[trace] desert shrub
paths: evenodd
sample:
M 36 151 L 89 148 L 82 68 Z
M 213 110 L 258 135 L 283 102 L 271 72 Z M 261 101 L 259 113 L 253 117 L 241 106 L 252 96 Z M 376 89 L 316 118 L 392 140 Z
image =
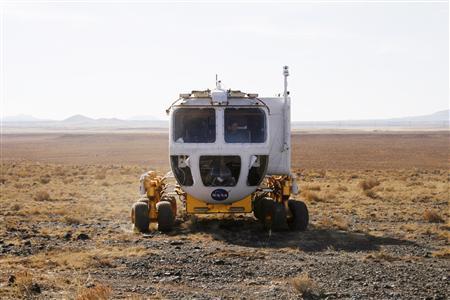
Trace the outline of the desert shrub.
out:
M 438 258 L 450 258 L 450 247 L 448 247 L 432 252 L 432 256 Z
M 7 180 L 4 178 L 0 178 L 0 184 L 5 184 Z
M 102 173 L 98 173 L 95 175 L 95 179 L 100 180 L 104 180 L 106 177 L 106 173 L 104 172 L 100 172 Z
M 292 279 L 292 285 L 297 292 L 302 296 L 305 298 L 315 295 L 320 294 L 319 288 L 317 284 L 307 273 L 304 273 Z
M 348 190 L 349 189 L 345 186 L 343 186 L 339 185 L 336 189 L 338 191 L 347 192 Z
M 303 187 L 303 190 L 316 191 L 320 191 L 321 189 L 320 185 L 307 185 Z
M 46 176 L 39 177 L 41 178 L 39 180 L 41 184 L 45 184 L 49 183 L 51 179 L 50 176 L 46 175 Z
M 35 200 L 38 201 L 47 201 L 51 199 L 49 193 L 46 191 L 38 191 L 35 195 Z
M 109 187 L 110 185 L 111 184 L 106 181 L 105 181 L 101 183 L 102 186 Z
M 33 279 L 30 273 L 23 271 L 24 272 L 19 272 L 13 275 L 11 282 L 13 284 L 16 295 L 19 298 L 29 299 L 33 298 L 33 294 L 40 293 L 40 286 L 35 283 L 33 283 Z
M 64 184 L 68 184 L 73 182 L 74 181 L 73 178 L 69 177 L 70 178 L 64 178 L 63 181 Z
M 374 191 L 370 189 L 366 190 L 364 190 L 364 194 L 368 197 L 374 199 L 378 198 L 379 197 L 377 193 Z
M 332 200 L 336 199 L 336 194 L 333 192 L 328 191 L 323 193 L 321 198 L 325 201 Z
M 62 167 L 58 166 L 55 170 L 54 174 L 58 176 L 65 176 L 66 174 L 66 172 Z
M 425 221 L 432 223 L 443 223 L 444 221 L 444 220 L 437 211 L 433 210 L 425 210 L 423 214 L 423 217 Z
M 25 185 L 20 183 L 15 183 L 14 186 L 16 189 L 21 189 L 25 187 Z
M 83 288 L 78 294 L 76 298 L 78 300 L 105 300 L 110 298 L 111 292 L 111 288 L 108 286 L 101 284 L 96 284 L 95 286 L 87 288 Z
M 350 227 L 349 226 L 348 222 L 344 218 L 340 216 L 336 216 L 333 221 L 333 226 L 338 229 L 341 230 L 346 230 Z
M 64 221 L 66 224 L 73 225 L 78 225 L 82 223 L 82 221 L 78 218 L 71 216 L 64 216 Z
M 19 211 L 21 208 L 20 204 L 16 203 L 12 205 L 11 208 L 12 211 Z
M 377 179 L 373 178 L 371 178 L 369 179 L 363 180 L 359 182 L 358 186 L 364 191 L 369 190 L 376 186 L 380 185 L 380 183 Z
M 319 222 L 322 228 L 332 229 L 333 228 L 341 230 L 346 230 L 349 228 L 349 224 L 348 223 L 345 219 L 340 216 L 336 216 L 332 218 L 325 216 L 320 219 Z
M 399 259 L 389 253 L 384 249 L 382 249 L 382 250 L 368 254 L 365 258 L 365 260 L 373 260 L 378 262 L 383 261 L 393 262 L 394 261 Z
M 301 197 L 307 201 L 312 202 L 319 202 L 323 200 L 315 193 L 311 192 L 307 190 L 305 190 L 300 193 L 300 197 Z

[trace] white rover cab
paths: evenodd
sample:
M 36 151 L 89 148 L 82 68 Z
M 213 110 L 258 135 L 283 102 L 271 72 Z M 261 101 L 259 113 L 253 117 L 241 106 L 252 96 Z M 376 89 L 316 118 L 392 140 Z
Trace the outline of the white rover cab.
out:
M 283 69 L 284 81 L 284 92 L 282 97 L 263 98 L 253 93 L 222 89 L 220 81 L 216 81 L 216 88 L 212 90 L 196 91 L 180 95 L 179 99 L 173 103 L 167 111 L 170 115 L 169 150 L 171 169 L 177 183 L 174 193 L 169 193 L 165 177 L 158 176 L 153 172 L 148 172 L 141 177 L 141 191 L 144 197 L 132 206 L 132 220 L 136 228 L 141 231 L 147 231 L 151 221 L 157 221 L 159 230 L 170 230 L 173 226 L 177 210 L 177 199 L 181 200 L 188 214 L 233 213 L 253 213 L 267 228 L 305 230 L 308 223 L 308 210 L 303 202 L 290 199 L 291 193 L 297 193 L 296 177 L 291 175 L 290 102 L 287 86 L 288 66 Z

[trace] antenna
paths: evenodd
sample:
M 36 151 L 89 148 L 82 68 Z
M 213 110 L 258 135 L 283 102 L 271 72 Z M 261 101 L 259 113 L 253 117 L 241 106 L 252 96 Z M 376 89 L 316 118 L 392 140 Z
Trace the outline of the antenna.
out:
M 283 112 L 285 119 L 288 111 L 288 101 L 289 101 L 288 97 L 289 93 L 287 89 L 288 85 L 287 78 L 289 75 L 289 71 L 288 66 L 284 66 L 283 68 L 284 84 L 284 95 L 283 93 L 284 101 L 283 108 L 284 114 Z M 283 137 L 284 141 L 283 146 L 281 150 L 283 152 L 289 150 L 290 145 L 288 143 L 289 138 L 290 134 L 290 125 L 286 124 L 286 119 L 283 123 Z M 289 123 L 290 121 L 290 116 L 289 114 L 288 121 Z
M 287 78 L 289 75 L 289 71 L 288 66 L 284 66 L 283 68 L 284 84 L 284 93 L 283 95 L 285 99 L 286 100 L 289 93 L 287 89 L 288 84 L 287 82 Z
M 222 88 L 221 86 L 221 82 L 222 81 L 218 80 L 218 76 L 216 73 L 216 89 L 221 89 Z

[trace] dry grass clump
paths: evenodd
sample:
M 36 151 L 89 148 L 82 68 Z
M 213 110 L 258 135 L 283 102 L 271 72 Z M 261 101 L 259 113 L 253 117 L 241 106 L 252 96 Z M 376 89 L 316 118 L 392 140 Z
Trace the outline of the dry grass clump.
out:
M 47 201 L 51 199 L 49 193 L 46 191 L 38 191 L 35 195 L 35 197 L 34 197 L 36 201 Z
M 300 193 L 300 197 L 301 197 L 307 201 L 312 202 L 319 202 L 323 200 L 323 199 L 319 197 L 316 193 L 312 192 L 308 191 L 310 190 L 305 190 Z
M 368 197 L 374 199 L 379 198 L 378 194 L 373 190 L 371 189 L 367 189 L 369 190 L 364 190 L 364 194 Z
M 78 225 L 83 223 L 83 221 L 79 218 L 71 216 L 64 216 L 64 221 L 66 224 L 73 225 Z
M 371 178 L 369 179 L 363 180 L 359 182 L 358 186 L 364 191 L 369 190 L 379 185 L 380 185 L 380 183 L 377 179 L 373 178 Z
M 398 258 L 394 256 L 389 253 L 384 249 L 382 249 L 382 250 L 368 254 L 365 258 L 365 260 L 373 260 L 378 262 L 385 261 L 392 262 L 398 260 Z
M 326 217 L 322 217 L 319 221 L 319 224 L 324 228 L 330 228 L 328 229 L 334 228 L 340 230 L 348 230 L 349 226 L 349 224 L 347 220 L 340 216 L 335 216 L 332 218 L 328 217 L 324 216 Z
M 73 183 L 74 182 L 73 178 L 69 177 L 68 178 L 64 178 L 63 181 L 64 185 L 65 184 Z
M 348 188 L 345 186 L 343 186 L 339 185 L 336 189 L 337 191 L 346 192 L 348 191 Z
M 14 291 L 17 297 L 20 298 L 28 299 L 33 298 L 33 294 L 38 293 L 40 293 L 40 288 L 38 284 L 33 283 L 33 278 L 31 274 L 25 271 L 23 271 L 15 274 L 10 277 L 10 284 L 14 286 Z
M 320 185 L 314 184 L 316 185 L 307 185 L 302 187 L 303 190 L 316 191 L 320 191 L 321 189 Z
M 291 283 L 294 288 L 301 296 L 306 297 L 307 297 L 320 294 L 319 286 L 318 285 L 307 273 L 304 273 L 292 279 Z
M 83 288 L 78 294 L 76 298 L 78 300 L 106 300 L 110 298 L 111 293 L 111 289 L 109 286 L 102 284 L 97 284 L 95 285 L 96 286 Z
M 21 205 L 17 203 L 14 204 L 9 208 L 13 211 L 19 211 L 21 209 Z
M 106 177 L 106 172 L 99 172 L 101 173 L 97 173 L 94 178 L 98 180 L 104 180 Z
M 45 184 L 49 183 L 51 179 L 50 176 L 46 175 L 46 176 L 39 177 L 41 178 L 39 180 L 41 184 Z
M 438 258 L 450 258 L 450 247 L 448 247 L 432 252 L 432 256 Z
M 444 221 L 444 220 L 438 212 L 434 210 L 425 210 L 423 214 L 423 217 L 425 221 L 432 223 L 443 223 Z

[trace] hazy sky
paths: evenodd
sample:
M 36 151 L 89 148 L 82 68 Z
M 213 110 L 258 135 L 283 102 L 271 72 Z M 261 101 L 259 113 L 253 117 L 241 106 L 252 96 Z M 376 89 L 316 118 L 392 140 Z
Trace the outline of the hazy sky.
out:
M 283 91 L 282 65 L 289 65 L 291 70 L 289 81 L 293 105 L 293 120 L 322 120 L 380 118 L 425 114 L 449 108 L 449 30 L 448 3 L 393 3 L 389 2 L 369 3 L 330 2 L 322 3 L 209 4 L 203 3 L 103 3 L 45 2 L 35 5 L 11 2 L 2 6 L 2 52 L 3 88 L 2 115 L 29 114 L 37 117 L 61 119 L 77 113 L 93 117 L 127 117 L 135 115 L 152 115 L 165 119 L 164 109 L 181 93 L 196 89 L 213 88 L 216 72 L 226 87 L 271 96 Z

